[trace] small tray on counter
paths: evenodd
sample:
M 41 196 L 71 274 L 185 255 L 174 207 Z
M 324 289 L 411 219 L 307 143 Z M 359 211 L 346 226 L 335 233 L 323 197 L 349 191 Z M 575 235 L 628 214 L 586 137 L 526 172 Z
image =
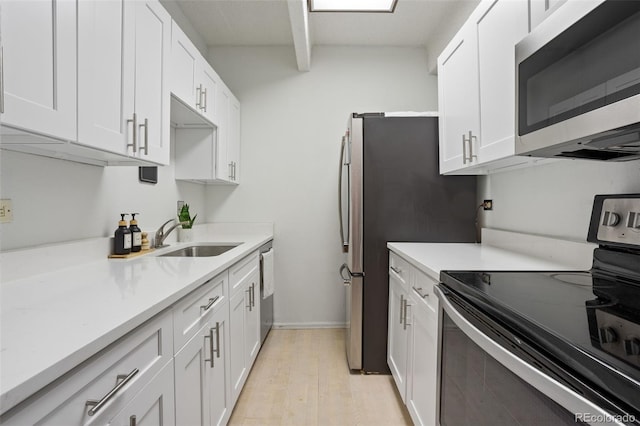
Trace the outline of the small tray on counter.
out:
M 147 254 L 154 251 L 156 249 L 152 248 L 149 248 L 151 249 L 142 250 L 139 252 L 134 252 L 127 254 L 123 255 L 117 254 L 112 254 L 108 255 L 108 258 L 113 259 L 127 259 L 136 257 Z

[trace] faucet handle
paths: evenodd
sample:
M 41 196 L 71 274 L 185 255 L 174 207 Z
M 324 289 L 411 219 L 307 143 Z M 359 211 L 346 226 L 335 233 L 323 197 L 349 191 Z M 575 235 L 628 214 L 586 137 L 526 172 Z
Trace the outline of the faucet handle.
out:
M 159 231 L 162 232 L 164 231 L 164 227 L 168 224 L 175 221 L 175 219 L 170 219 L 164 223 L 160 226 Z

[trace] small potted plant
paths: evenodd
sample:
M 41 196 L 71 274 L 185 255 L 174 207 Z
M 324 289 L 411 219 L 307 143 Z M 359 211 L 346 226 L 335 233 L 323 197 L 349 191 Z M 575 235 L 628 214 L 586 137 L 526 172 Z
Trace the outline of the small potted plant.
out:
M 181 228 L 179 231 L 178 237 L 180 242 L 189 242 L 193 241 L 193 232 L 192 227 L 198 214 L 195 214 L 192 218 L 189 211 L 189 205 L 185 203 L 182 207 L 178 215 L 178 219 L 182 224 Z

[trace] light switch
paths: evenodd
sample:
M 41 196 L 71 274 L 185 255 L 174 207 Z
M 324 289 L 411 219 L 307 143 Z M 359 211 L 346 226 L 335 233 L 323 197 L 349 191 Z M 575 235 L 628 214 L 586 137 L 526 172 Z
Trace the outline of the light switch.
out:
M 8 223 L 12 221 L 13 219 L 12 204 L 10 199 L 1 199 L 0 202 L 0 223 Z

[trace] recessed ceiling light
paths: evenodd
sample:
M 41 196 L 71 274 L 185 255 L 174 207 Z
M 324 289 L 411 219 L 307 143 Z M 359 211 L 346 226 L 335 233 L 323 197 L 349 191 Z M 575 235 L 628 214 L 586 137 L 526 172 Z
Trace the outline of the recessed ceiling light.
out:
M 397 0 L 309 0 L 309 12 L 383 12 L 392 13 L 395 9 Z

